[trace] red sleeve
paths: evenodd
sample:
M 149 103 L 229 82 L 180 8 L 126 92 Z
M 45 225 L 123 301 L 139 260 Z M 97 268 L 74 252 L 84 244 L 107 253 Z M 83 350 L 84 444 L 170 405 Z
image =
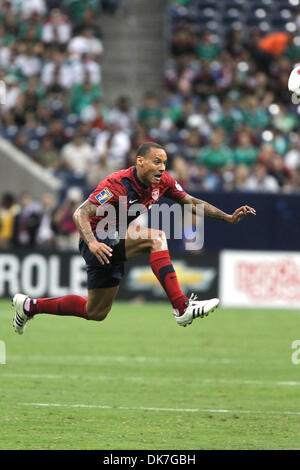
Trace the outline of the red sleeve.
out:
M 166 183 L 168 187 L 164 195 L 169 198 L 173 200 L 178 201 L 185 197 L 187 193 L 185 191 L 177 181 L 167 173 L 165 172 Z
M 107 203 L 114 203 L 118 202 L 120 196 L 124 196 L 126 193 L 122 184 L 121 184 L 112 177 L 107 177 L 101 182 L 100 182 L 96 189 L 89 195 L 88 200 L 97 205 L 103 205 Z

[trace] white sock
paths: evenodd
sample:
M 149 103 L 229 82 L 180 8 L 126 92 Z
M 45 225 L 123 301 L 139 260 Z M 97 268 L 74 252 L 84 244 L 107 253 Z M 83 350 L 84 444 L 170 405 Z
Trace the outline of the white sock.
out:
M 29 313 L 30 309 L 30 300 L 32 299 L 28 298 L 25 301 L 23 308 L 25 313 Z

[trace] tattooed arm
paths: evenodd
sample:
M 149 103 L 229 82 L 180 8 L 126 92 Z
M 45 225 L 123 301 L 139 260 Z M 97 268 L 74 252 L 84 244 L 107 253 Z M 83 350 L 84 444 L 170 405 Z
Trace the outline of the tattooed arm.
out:
M 91 228 L 90 221 L 90 217 L 96 216 L 97 206 L 88 200 L 86 200 L 76 209 L 73 215 L 73 219 L 75 223 L 80 234 L 86 243 L 88 245 L 96 240 Z
M 248 214 L 256 215 L 256 210 L 246 205 L 239 208 L 235 210 L 234 214 L 227 214 L 221 210 L 210 204 L 205 201 L 196 198 L 188 194 L 181 200 L 181 204 L 187 204 L 191 205 L 191 207 L 193 214 L 196 214 L 196 208 L 197 204 L 202 204 L 204 207 L 204 216 L 215 219 L 224 221 L 230 223 L 235 224 L 239 222 Z
M 96 216 L 97 206 L 88 200 L 86 200 L 76 209 L 73 215 L 73 219 L 80 234 L 88 246 L 89 250 L 98 258 L 101 264 L 105 263 L 110 264 L 107 256 L 111 256 L 112 249 L 104 243 L 98 242 L 92 231 L 90 221 L 90 217 Z

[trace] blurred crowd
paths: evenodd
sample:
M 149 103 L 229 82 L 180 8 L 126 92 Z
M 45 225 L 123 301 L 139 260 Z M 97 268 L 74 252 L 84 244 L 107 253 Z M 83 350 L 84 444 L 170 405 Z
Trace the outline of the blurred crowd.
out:
M 78 187 L 71 187 L 68 190 L 63 201 L 59 203 L 57 199 L 50 193 L 46 192 L 42 194 L 40 200 L 34 199 L 29 191 L 21 194 L 17 199 L 13 194 L 8 192 L 3 194 L 0 201 L 0 249 L 19 247 L 27 248 L 38 247 L 42 249 L 49 249 L 76 250 L 78 246 L 78 232 L 72 217 L 75 210 L 81 203 L 83 199 L 83 193 Z
M 104 129 L 101 78 L 101 60 L 103 52 L 101 13 L 114 14 L 119 5 L 119 0 L 0 0 L 0 78 L 6 85 L 5 103 L 0 106 L 0 136 L 6 139 L 62 181 L 64 190 L 57 200 L 51 193 L 42 194 L 40 200 L 35 200 L 30 191 L 16 196 L 10 193 L 2 193 L 0 204 L 0 248 L 19 246 L 27 247 L 38 246 L 43 247 L 74 248 L 78 241 L 78 234 L 72 218 L 73 210 L 82 202 L 87 183 L 87 171 L 96 160 L 91 142 L 95 140 L 98 129 Z M 101 142 L 97 140 L 97 145 L 101 147 Z
M 163 129 L 166 134 L 167 147 L 173 155 L 174 173 L 191 190 L 259 191 L 278 192 L 300 192 L 300 107 L 293 102 L 287 88 L 288 77 L 300 54 L 300 0 L 253 0 L 246 2 L 242 0 L 226 0 L 219 2 L 212 0 L 170 0 L 168 7 L 170 28 L 169 55 L 165 68 L 165 117 Z
M 76 231 L 70 213 L 107 174 L 134 163 L 137 146 L 146 141 L 156 141 L 165 146 L 169 156 L 168 170 L 189 192 L 210 191 L 247 191 L 297 193 L 300 189 L 300 106 L 292 101 L 287 87 L 288 75 L 300 56 L 300 0 L 223 0 L 168 0 L 167 5 L 168 29 L 167 40 L 168 54 L 164 71 L 163 97 L 159 99 L 153 91 L 146 91 L 143 102 L 136 108 L 127 96 L 120 96 L 114 106 L 108 107 L 102 92 L 101 73 L 101 58 L 104 52 L 100 25 L 103 10 L 113 14 L 118 6 L 118 0 L 14 0 L 0 1 L 0 55 L 1 77 L 7 84 L 7 99 L 0 112 L 0 134 L 62 181 L 63 190 L 56 202 L 50 194 L 43 195 L 41 202 L 33 201 L 30 194 L 24 194 L 16 205 L 11 194 L 3 194 L 0 219 L 0 241 L 14 243 L 58 244 L 63 247 Z
M 80 185 L 86 183 L 86 172 L 92 161 L 96 163 L 94 147 L 99 130 L 104 129 L 103 117 L 105 113 L 102 102 L 102 79 L 101 60 L 103 53 L 101 18 L 103 12 L 114 14 L 120 0 L 20 0 L 0 0 L 0 79 L 6 83 L 5 103 L 0 107 L 0 136 L 10 141 L 16 148 L 30 156 L 33 160 L 62 180 L 66 188 L 76 184 Z M 69 156 L 74 152 L 73 159 Z

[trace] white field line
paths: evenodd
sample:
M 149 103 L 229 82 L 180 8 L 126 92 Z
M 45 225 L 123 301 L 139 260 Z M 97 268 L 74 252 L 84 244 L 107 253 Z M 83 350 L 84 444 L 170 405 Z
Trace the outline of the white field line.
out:
M 31 373 L 32 374 L 24 373 L 8 373 L 0 371 L 0 377 L 33 379 L 58 380 L 87 380 L 112 381 L 119 380 L 119 376 L 114 375 L 112 376 L 94 374 L 94 375 L 47 374 Z M 300 381 L 268 381 L 254 380 L 232 379 L 225 379 L 221 378 L 217 379 L 211 378 L 203 378 L 199 377 L 197 378 L 193 378 L 193 382 L 208 384 L 248 385 L 267 386 L 275 387 L 280 386 L 295 387 L 300 386 Z M 121 380 L 144 383 L 148 382 L 152 383 L 157 381 L 162 382 L 180 382 L 188 383 L 187 378 L 185 377 L 162 377 L 160 376 L 156 377 L 152 375 L 149 379 L 142 376 L 123 376 Z
M 235 360 L 227 358 L 214 359 L 195 357 L 168 357 L 134 356 L 116 356 L 72 355 L 67 355 L 63 356 L 55 355 L 50 356 L 44 355 L 9 355 L 8 360 L 12 361 L 29 362 L 51 364 L 55 364 L 60 363 L 69 364 L 73 363 L 78 364 L 84 364 L 89 363 L 90 365 L 101 364 L 109 362 L 124 363 L 161 363 L 188 364 L 208 363 L 225 364 L 235 362 Z
M 121 406 L 101 405 L 75 404 L 47 403 L 25 403 L 27 402 L 15 404 L 14 406 L 22 406 L 45 407 L 67 408 L 80 409 L 104 409 L 115 410 L 138 411 L 170 412 L 193 413 L 223 413 L 246 414 L 255 414 L 278 415 L 300 415 L 300 411 L 286 411 L 252 410 L 241 410 L 219 409 L 182 408 L 143 407 L 144 406 L 136 407 Z

